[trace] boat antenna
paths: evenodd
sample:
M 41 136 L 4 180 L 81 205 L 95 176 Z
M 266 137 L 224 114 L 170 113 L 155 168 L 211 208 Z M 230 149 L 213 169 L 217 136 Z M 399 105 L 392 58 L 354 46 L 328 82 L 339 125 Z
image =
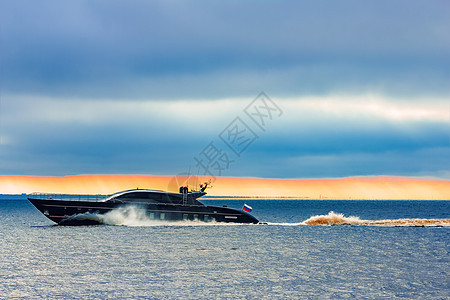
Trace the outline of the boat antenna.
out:
M 208 186 L 211 187 L 212 187 L 211 184 L 211 179 L 209 179 L 209 180 L 205 182 L 202 184 L 200 184 L 200 192 L 204 192 Z

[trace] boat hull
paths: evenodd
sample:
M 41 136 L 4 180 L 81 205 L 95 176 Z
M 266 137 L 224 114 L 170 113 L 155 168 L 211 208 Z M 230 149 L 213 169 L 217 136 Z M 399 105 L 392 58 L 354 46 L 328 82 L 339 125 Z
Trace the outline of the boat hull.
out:
M 168 204 L 164 203 L 157 204 L 153 203 L 118 203 L 85 201 L 61 200 L 48 199 L 29 198 L 27 199 L 42 213 L 49 219 L 60 225 L 93 225 L 102 224 L 101 218 L 91 216 L 102 215 L 120 207 L 133 206 L 141 207 L 145 209 L 149 219 L 157 220 L 178 221 L 193 221 L 239 223 L 258 223 L 257 219 L 245 212 L 225 207 L 197 205 Z

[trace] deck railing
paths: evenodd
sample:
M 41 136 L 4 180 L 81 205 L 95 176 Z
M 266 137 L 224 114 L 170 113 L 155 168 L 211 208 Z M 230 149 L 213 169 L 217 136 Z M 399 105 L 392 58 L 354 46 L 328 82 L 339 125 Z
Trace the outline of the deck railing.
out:
M 28 198 L 35 198 L 39 199 L 56 200 L 77 201 L 93 201 L 91 202 L 99 201 L 103 200 L 109 196 L 110 195 L 103 195 L 99 194 L 95 195 L 89 194 L 67 194 L 45 193 L 30 193 L 32 194 L 28 194 Z

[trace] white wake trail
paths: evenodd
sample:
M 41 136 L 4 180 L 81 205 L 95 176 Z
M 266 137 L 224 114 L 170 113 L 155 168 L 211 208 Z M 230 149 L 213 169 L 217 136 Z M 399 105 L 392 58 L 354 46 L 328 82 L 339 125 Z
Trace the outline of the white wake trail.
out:
M 412 218 L 396 219 L 374 220 L 363 220 L 358 217 L 354 216 L 345 217 L 343 214 L 331 211 L 326 215 L 319 215 L 313 216 L 303 222 L 297 223 L 268 223 L 268 225 L 293 226 L 310 225 L 324 225 L 322 226 L 341 225 L 366 226 L 393 227 L 400 227 L 398 226 L 407 227 L 450 227 L 450 218 L 438 219 L 430 219 Z

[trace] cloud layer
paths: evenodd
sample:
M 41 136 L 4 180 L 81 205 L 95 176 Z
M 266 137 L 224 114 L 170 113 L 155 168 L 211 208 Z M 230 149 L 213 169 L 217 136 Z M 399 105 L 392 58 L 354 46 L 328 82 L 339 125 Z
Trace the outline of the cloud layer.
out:
M 230 166 L 219 175 L 291 178 L 379 175 L 426 176 L 449 178 L 450 106 L 449 102 L 450 28 L 448 1 L 415 2 L 407 1 L 388 1 L 364 2 L 353 0 L 336 2 L 322 1 L 212 1 L 107 1 L 5 1 L 0 3 L 0 175 L 136 174 L 172 175 L 181 172 L 200 172 L 194 159 L 212 142 L 224 152 L 230 151 L 219 135 L 238 116 L 250 126 L 257 138 L 239 157 L 230 152 Z M 265 91 L 283 111 L 282 117 L 275 119 L 263 132 L 243 111 L 261 91 Z
M 137 98 L 222 98 L 232 96 L 252 96 L 262 89 L 281 96 L 342 91 L 364 92 L 368 89 L 373 91 L 412 95 L 419 94 L 447 95 L 450 45 L 448 16 L 449 4 L 445 1 L 432 1 L 428 3 L 405 1 L 380 1 L 368 3 L 352 0 L 333 3 L 325 1 L 272 1 L 257 3 L 250 1 L 211 2 L 207 1 L 135 1 L 131 4 L 120 1 L 63 1 L 2 1 L 1 15 L 2 39 L 2 87 L 4 92 L 27 92 L 69 96 Z
M 92 173 L 108 174 L 115 173 L 160 174 L 167 175 L 190 171 L 194 173 L 203 172 L 194 160 L 211 142 L 228 154 L 233 163 L 218 175 L 253 176 L 288 178 L 319 177 L 333 177 L 357 175 L 383 175 L 445 176 L 449 160 L 449 125 L 446 99 L 414 102 L 391 101 L 371 95 L 371 96 L 274 99 L 283 111 L 283 115 L 270 121 L 265 132 L 261 130 L 242 112 L 251 99 L 226 99 L 209 102 L 201 101 L 159 101 L 99 100 L 83 101 L 67 99 L 62 103 L 59 99 L 18 97 L 10 100 L 3 107 L 2 129 L 5 133 L 1 153 L 3 174 L 23 174 L 62 175 Z M 235 117 L 240 117 L 257 134 L 257 139 L 239 156 L 232 152 L 219 136 Z

